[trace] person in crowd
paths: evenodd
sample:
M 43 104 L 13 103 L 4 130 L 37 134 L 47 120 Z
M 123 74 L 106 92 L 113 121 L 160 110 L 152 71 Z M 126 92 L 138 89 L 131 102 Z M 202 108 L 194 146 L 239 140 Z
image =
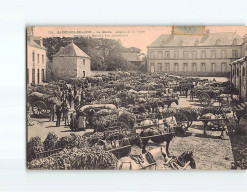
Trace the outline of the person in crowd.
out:
M 62 110 L 61 112 L 61 106 L 57 106 L 56 110 L 56 114 L 57 118 L 56 125 L 58 128 L 60 126 L 61 114 Z
M 31 111 L 31 106 L 29 102 L 27 102 L 27 125 L 29 126 L 33 126 L 34 125 L 30 115 Z
M 69 113 L 69 109 L 67 104 L 66 104 L 63 111 L 63 115 L 65 124 L 65 126 L 69 125 L 69 118 L 68 117 Z
M 54 103 L 52 103 L 50 107 L 50 117 L 49 121 L 52 121 L 53 123 L 55 116 L 56 108 L 56 104 Z
M 79 97 L 77 95 L 74 100 L 74 109 L 76 110 L 79 106 L 80 102 L 79 101 Z
M 194 96 L 194 89 L 191 89 L 190 94 L 190 100 L 193 100 Z
M 82 92 L 81 95 L 81 106 L 87 105 L 86 104 L 86 97 L 85 92 Z
M 76 86 L 75 84 L 73 88 L 74 92 L 74 97 L 78 96 L 77 95 L 77 91 Z
M 187 99 L 188 96 L 188 88 L 186 86 L 185 91 L 185 95 Z
M 72 93 L 71 87 L 69 85 L 68 89 L 68 93 Z
M 84 131 L 86 127 L 86 117 L 84 113 L 80 113 L 79 111 L 78 117 L 79 115 L 78 120 L 78 128 L 79 130 L 83 130 Z
M 72 104 L 73 96 L 71 92 L 68 92 L 68 100 L 70 108 L 71 109 Z
M 95 112 L 94 109 L 91 108 L 88 114 L 88 120 L 90 128 L 94 127 L 93 126 L 93 116 Z
M 70 115 L 70 129 L 72 130 L 76 130 L 76 113 L 74 110 Z

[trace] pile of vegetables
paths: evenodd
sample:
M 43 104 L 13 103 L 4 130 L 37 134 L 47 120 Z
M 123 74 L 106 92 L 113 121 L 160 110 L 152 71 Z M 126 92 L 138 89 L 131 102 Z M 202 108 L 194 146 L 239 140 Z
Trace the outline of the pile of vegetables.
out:
M 52 84 L 48 85 L 39 85 L 34 87 L 32 86 L 28 86 L 27 90 L 27 94 L 31 94 L 33 92 L 38 92 L 44 94 L 49 95 L 53 97 L 60 97 L 60 93 L 59 86 L 55 85 L 51 85 Z
M 134 128 L 134 123 L 135 125 L 136 119 L 135 114 L 125 111 L 123 111 L 120 115 L 118 119 L 118 121 L 120 121 L 126 124 L 132 129 Z
M 96 148 L 92 148 L 84 147 L 86 148 L 81 148 L 65 149 L 55 154 L 45 158 L 36 159 L 28 163 L 28 167 L 29 169 L 40 170 L 83 170 L 106 169 L 112 169 L 116 166 L 117 160 L 117 159 L 112 153 Z
M 116 114 L 113 114 L 109 115 L 103 116 L 99 118 L 94 117 L 93 120 L 94 128 L 96 131 L 100 131 L 101 132 L 106 130 L 106 127 L 107 129 L 110 125 L 118 120 L 118 115 Z
M 27 160 L 30 161 L 36 158 L 36 154 L 44 151 L 44 146 L 42 142 L 40 137 L 36 136 L 36 137 L 31 138 L 29 142 L 27 144 Z
M 56 149 L 57 148 L 57 144 L 58 138 L 56 134 L 49 132 L 43 144 L 44 144 L 44 149 L 45 151 L 52 150 Z

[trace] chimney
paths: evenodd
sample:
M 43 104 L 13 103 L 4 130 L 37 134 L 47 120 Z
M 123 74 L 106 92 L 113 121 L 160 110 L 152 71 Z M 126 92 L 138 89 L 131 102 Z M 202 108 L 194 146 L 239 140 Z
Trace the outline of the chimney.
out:
M 40 38 L 40 46 L 43 47 L 43 40 L 44 39 Z

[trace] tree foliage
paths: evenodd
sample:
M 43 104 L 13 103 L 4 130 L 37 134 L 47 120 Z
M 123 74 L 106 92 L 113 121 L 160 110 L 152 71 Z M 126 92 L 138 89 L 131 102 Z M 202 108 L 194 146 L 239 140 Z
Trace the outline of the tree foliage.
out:
M 131 67 L 127 67 L 125 59 L 121 55 L 121 53 L 140 53 L 142 51 L 138 48 L 134 47 L 127 48 L 123 46 L 120 40 L 108 39 L 99 38 L 85 37 L 54 37 L 50 38 L 44 38 L 44 45 L 47 49 L 47 56 L 49 60 L 52 60 L 52 56 L 59 51 L 61 47 L 65 47 L 72 41 L 83 51 L 90 56 L 91 60 L 91 69 L 94 70 L 126 70 L 131 69 Z

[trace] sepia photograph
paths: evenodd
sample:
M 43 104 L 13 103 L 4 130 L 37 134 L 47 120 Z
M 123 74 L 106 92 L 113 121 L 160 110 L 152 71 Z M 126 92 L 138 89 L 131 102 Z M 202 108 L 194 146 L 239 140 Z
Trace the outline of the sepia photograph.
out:
M 246 170 L 247 166 L 247 86 L 247 26 L 242 26 L 27 26 L 26 32 L 26 164 L 28 169 L 33 170 L 214 170 Z

